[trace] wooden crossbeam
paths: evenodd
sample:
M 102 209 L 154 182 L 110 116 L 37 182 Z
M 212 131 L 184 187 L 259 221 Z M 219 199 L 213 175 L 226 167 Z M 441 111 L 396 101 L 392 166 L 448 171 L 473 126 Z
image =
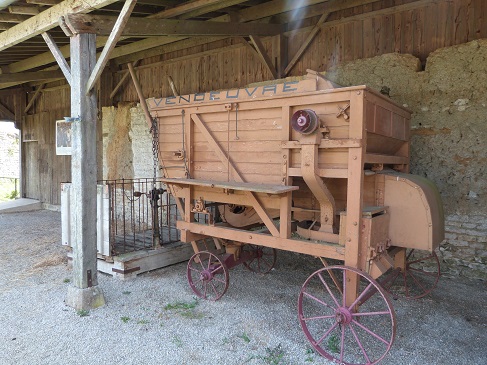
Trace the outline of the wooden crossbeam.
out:
M 51 6 L 59 4 L 63 0 L 25 0 L 26 3 L 31 4 L 44 5 Z
M 52 71 L 45 71 L 31 72 L 8 74 L 0 74 L 0 84 L 17 82 L 21 83 L 33 81 L 38 81 L 63 78 L 63 74 L 61 70 L 56 70 Z
M 228 23 L 205 21 L 162 19 L 130 18 L 122 31 L 123 36 L 130 37 L 145 37 L 170 35 L 181 36 L 241 36 L 245 35 L 264 36 L 271 36 L 279 34 L 283 32 L 283 25 L 277 24 L 237 23 Z M 65 23 L 73 34 L 80 33 L 91 33 L 103 36 L 110 34 L 117 18 L 108 16 L 102 16 L 83 14 L 71 14 L 64 17 Z
M 109 97 L 111 99 L 113 99 L 115 95 L 116 95 L 118 91 L 123 85 L 127 80 L 130 74 L 129 70 L 126 70 L 120 81 L 118 83 L 114 88 Z M 133 63 L 133 67 L 137 67 L 141 60 L 137 60 Z
M 225 168 L 228 164 L 228 168 L 233 172 L 233 177 L 241 182 L 246 182 L 245 180 L 227 154 L 221 147 L 219 143 L 214 139 L 211 133 L 201 119 L 198 114 L 191 114 L 191 118 L 197 127 L 203 135 L 209 144 L 211 148 L 220 159 Z M 272 235 L 278 237 L 280 234 L 271 217 L 267 213 L 258 200 L 255 194 L 247 190 L 245 193 L 249 199 L 249 204 L 253 207 L 268 229 Z
M 305 41 L 301 46 L 295 55 L 291 60 L 287 66 L 284 71 L 284 77 L 288 75 L 291 70 L 299 60 L 302 56 L 312 41 L 321 29 L 321 25 L 325 22 L 331 12 L 325 12 L 320 18 L 317 23 L 311 31 Z
M 96 83 L 101 75 L 106 64 L 108 62 L 111 51 L 115 48 L 116 44 L 121 36 L 124 27 L 129 19 L 131 13 L 136 4 L 136 0 L 126 0 L 124 5 L 115 23 L 102 52 L 98 59 L 96 64 L 89 79 L 87 83 L 87 92 L 90 93 Z
M 15 116 L 13 112 L 11 111 L 5 106 L 1 103 L 0 104 L 0 115 L 2 115 L 4 119 L 5 118 L 9 120 L 15 120 Z
M 69 84 L 71 84 L 71 72 L 70 67 L 55 42 L 53 38 L 47 33 L 42 33 L 42 36 L 49 48 Z
M 24 110 L 24 114 L 27 114 L 30 109 L 33 105 L 37 99 L 41 94 L 41 91 L 45 88 L 46 84 L 47 83 L 42 83 L 44 84 L 41 84 L 37 87 L 35 92 L 33 96 L 27 105 Z
M 259 37 L 250 34 L 250 38 L 255 47 L 256 50 L 259 57 L 263 62 L 269 71 L 272 75 L 274 79 L 276 79 L 278 75 L 276 69 L 273 64 L 271 59 L 268 54 L 262 42 Z
M 5 13 L 1 13 L 0 16 L 0 22 L 13 23 L 21 23 L 26 20 L 29 19 L 29 15 L 9 14 Z
M 58 19 L 63 15 L 70 13 L 74 13 L 89 12 L 116 2 L 118 0 L 85 0 L 81 1 L 64 1 L 48 9 L 33 17 L 24 16 L 22 23 L 15 26 L 4 32 L 0 33 L 0 51 L 1 51 L 51 29 L 58 25 Z M 13 14 L 7 14 L 5 15 L 13 16 Z
M 38 7 L 36 6 L 9 6 L 8 9 L 10 13 L 15 14 L 32 15 L 36 15 L 40 12 Z

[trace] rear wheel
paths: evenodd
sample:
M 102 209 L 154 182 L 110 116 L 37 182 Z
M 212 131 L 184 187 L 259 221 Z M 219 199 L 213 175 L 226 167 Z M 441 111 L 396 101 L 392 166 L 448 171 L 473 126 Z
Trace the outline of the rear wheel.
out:
M 436 286 L 440 276 L 440 265 L 438 257 L 434 251 L 431 253 L 427 251 L 408 249 L 406 252 L 405 269 L 398 268 L 394 270 L 390 270 L 381 281 L 383 286 L 394 298 L 403 297 L 411 299 L 417 299 L 425 296 L 430 293 Z

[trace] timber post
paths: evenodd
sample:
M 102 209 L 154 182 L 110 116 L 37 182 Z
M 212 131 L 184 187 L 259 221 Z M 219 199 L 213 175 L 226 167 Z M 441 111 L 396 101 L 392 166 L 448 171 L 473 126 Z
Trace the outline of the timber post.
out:
M 71 239 L 73 251 L 73 285 L 69 287 L 66 300 L 66 304 L 77 309 L 87 310 L 105 305 L 105 300 L 102 290 L 98 287 L 97 272 L 97 247 L 96 243 L 97 203 L 97 165 L 96 146 L 97 102 L 94 90 L 88 92 L 88 81 L 96 63 L 96 35 L 87 33 L 75 34 L 70 37 L 71 51 L 71 105 L 72 127 L 72 158 L 71 162 L 72 184 L 72 212 L 71 220 L 72 234 Z

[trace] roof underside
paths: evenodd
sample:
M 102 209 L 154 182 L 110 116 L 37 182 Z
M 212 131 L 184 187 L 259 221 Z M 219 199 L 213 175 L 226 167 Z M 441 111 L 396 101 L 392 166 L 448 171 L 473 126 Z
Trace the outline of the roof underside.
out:
M 0 89 L 14 86 L 24 83 L 34 81 L 28 77 L 14 79 L 13 74 L 47 70 L 56 70 L 58 66 L 41 34 L 47 32 L 65 57 L 69 59 L 69 38 L 59 25 L 59 18 L 68 14 L 83 13 L 104 17 L 117 17 L 126 1 L 105 0 L 0 0 Z M 369 11 L 377 9 L 384 2 L 374 0 L 216 0 L 138 0 L 129 18 L 176 19 L 182 23 L 192 21 L 209 21 L 242 23 L 251 22 L 258 28 L 262 24 L 282 24 L 282 32 L 288 32 L 301 27 L 304 19 L 318 18 L 325 13 L 329 13 L 329 17 L 340 16 L 339 11 L 360 7 L 365 12 L 364 4 L 368 5 Z M 122 36 L 110 58 L 116 60 L 118 64 L 129 62 L 144 57 L 144 51 L 187 40 L 188 36 L 183 37 L 172 33 L 165 35 L 151 36 Z M 206 43 L 214 38 L 202 33 L 189 36 L 201 38 L 201 43 Z M 107 37 L 99 36 L 97 40 L 98 51 L 102 50 Z M 404 0 L 404 2 L 413 2 L 417 0 Z

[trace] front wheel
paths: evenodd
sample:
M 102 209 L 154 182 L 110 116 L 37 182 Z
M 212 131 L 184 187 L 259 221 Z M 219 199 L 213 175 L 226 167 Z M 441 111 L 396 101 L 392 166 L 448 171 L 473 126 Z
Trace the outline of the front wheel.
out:
M 194 254 L 190 259 L 187 266 L 187 278 L 191 288 L 196 295 L 200 298 L 215 301 L 221 298 L 227 290 L 229 285 L 229 274 L 228 269 L 224 263 L 214 254 L 207 251 L 201 251 L 201 252 Z
M 396 318 L 391 302 L 383 289 L 373 278 L 357 269 L 345 266 L 329 266 L 315 272 L 305 281 L 300 292 L 298 302 L 298 309 L 299 321 L 303 331 L 313 347 L 319 354 L 332 361 L 339 364 L 375 364 L 384 358 L 391 347 L 395 337 L 396 325 Z M 356 277 L 358 282 L 358 290 L 354 295 L 350 295 L 350 279 Z

